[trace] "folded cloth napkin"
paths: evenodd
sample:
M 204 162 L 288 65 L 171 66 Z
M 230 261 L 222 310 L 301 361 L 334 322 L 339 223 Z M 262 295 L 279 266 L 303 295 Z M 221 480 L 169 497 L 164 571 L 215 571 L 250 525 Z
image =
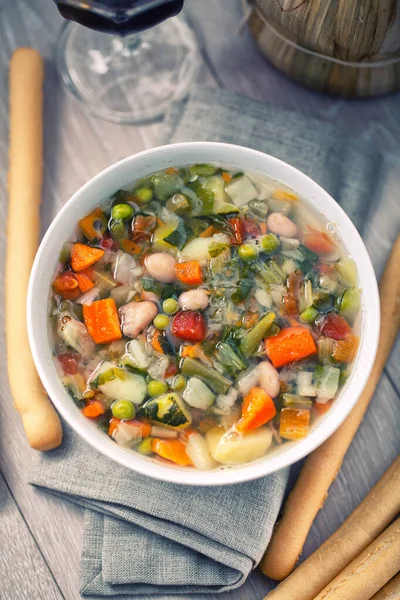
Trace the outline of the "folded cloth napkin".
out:
M 117 465 L 97 453 L 66 426 L 63 447 L 40 456 L 31 483 L 86 507 L 83 553 L 81 594 L 108 596 L 116 594 L 188 594 L 226 591 L 239 587 L 262 557 L 280 508 L 288 477 L 287 470 L 253 482 L 226 487 L 205 488 L 181 486 L 152 480 Z M 296 166 L 315 179 L 339 201 L 363 234 L 375 247 L 378 271 L 399 226 L 394 197 L 391 193 L 387 162 L 371 147 L 368 134 L 362 139 L 349 139 L 330 125 L 262 104 L 217 89 L 195 88 L 188 100 L 172 109 L 166 120 L 166 141 L 209 140 L 230 142 L 253 147 L 272 154 Z M 374 221 L 386 219 L 384 240 L 369 227 L 372 215 Z M 377 206 L 385 207 L 385 216 L 376 213 Z

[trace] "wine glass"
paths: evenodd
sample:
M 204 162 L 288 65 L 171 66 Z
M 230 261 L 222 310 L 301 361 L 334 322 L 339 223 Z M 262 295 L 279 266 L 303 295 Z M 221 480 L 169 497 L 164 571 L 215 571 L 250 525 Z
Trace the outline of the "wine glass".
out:
M 196 36 L 187 20 L 179 14 L 183 5 L 183 0 L 55 0 L 60 13 L 70 21 L 63 27 L 57 50 L 57 62 L 63 81 L 78 99 L 82 101 L 91 113 L 108 120 L 121 123 L 131 123 L 148 121 L 163 115 L 172 101 L 184 97 L 200 63 Z

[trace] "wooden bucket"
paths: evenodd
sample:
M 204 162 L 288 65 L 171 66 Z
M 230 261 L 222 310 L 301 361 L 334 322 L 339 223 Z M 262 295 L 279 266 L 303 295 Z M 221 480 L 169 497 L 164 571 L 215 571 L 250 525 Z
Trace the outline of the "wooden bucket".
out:
M 248 17 L 248 25 L 262 52 L 276 67 L 301 84 L 324 92 L 351 97 L 366 97 L 400 90 L 400 0 L 241 0 Z

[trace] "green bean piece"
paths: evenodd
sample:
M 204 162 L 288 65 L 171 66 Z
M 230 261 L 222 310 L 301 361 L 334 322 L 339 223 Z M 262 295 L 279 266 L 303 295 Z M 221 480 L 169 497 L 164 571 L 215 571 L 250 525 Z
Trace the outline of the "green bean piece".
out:
M 214 175 L 218 170 L 218 167 L 215 166 L 210 164 L 197 164 L 190 167 L 189 168 L 189 172 L 192 177 L 197 175 L 198 176 L 203 176 L 205 177 Z
M 182 374 L 188 377 L 197 377 L 203 381 L 207 385 L 208 385 L 213 392 L 218 393 L 225 394 L 228 390 L 232 383 L 229 379 L 221 375 L 219 372 L 212 368 L 205 365 L 198 360 L 187 357 L 181 362 L 181 370 Z
M 313 307 L 309 307 L 303 311 L 300 315 L 300 320 L 305 323 L 309 323 L 310 324 L 314 322 L 319 313 L 317 309 Z
M 245 357 L 250 357 L 254 353 L 272 325 L 276 315 L 272 311 L 260 319 L 258 323 L 251 329 L 247 332 L 245 336 L 241 339 L 240 344 L 240 349 L 242 353 Z
M 108 226 L 111 233 L 114 238 L 118 240 L 124 239 L 128 235 L 127 228 L 123 221 L 119 220 L 115 220 L 111 219 Z

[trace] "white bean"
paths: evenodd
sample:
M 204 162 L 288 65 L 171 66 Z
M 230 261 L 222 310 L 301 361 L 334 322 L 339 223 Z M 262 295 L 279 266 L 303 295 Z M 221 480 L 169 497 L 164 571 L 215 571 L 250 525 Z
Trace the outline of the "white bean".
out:
M 275 234 L 289 238 L 294 238 L 297 234 L 297 228 L 296 224 L 283 214 L 277 213 L 276 212 L 270 214 L 267 219 L 267 226 L 270 231 Z
M 279 375 L 277 371 L 269 361 L 265 360 L 258 365 L 259 385 L 271 398 L 275 397 L 279 394 L 280 388 Z
M 207 307 L 209 302 L 207 293 L 201 289 L 194 289 L 182 293 L 179 297 L 178 302 L 179 306 L 183 309 L 190 310 L 205 310 Z
M 151 254 L 145 258 L 144 264 L 150 276 L 163 283 L 170 283 L 174 281 L 175 277 L 175 259 L 170 255 L 164 252 L 157 253 Z
M 160 305 L 160 299 L 158 295 L 153 292 L 149 291 L 143 290 L 142 295 L 141 293 L 142 300 L 146 301 L 150 301 L 154 303 L 155 304 Z
M 142 330 L 143 330 L 148 326 L 157 314 L 158 310 L 155 304 L 150 301 L 137 302 L 133 301 L 123 306 L 119 309 L 119 315 L 120 317 L 122 330 L 124 335 L 131 338 L 136 338 Z

